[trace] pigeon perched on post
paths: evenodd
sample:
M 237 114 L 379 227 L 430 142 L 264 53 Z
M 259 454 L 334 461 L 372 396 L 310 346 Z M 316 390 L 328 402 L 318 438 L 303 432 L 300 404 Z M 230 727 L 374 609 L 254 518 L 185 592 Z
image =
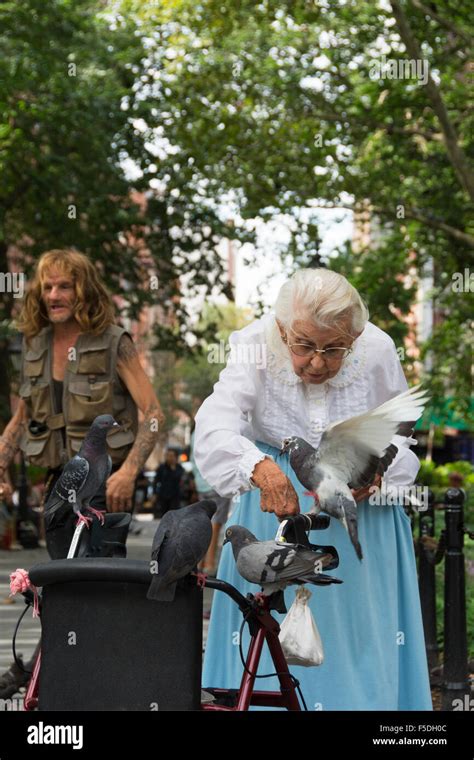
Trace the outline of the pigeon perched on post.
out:
M 45 520 L 49 529 L 63 509 L 72 509 L 78 518 L 77 526 L 83 521 L 88 528 L 92 518 L 82 513 L 85 511 L 97 516 L 103 524 L 104 519 L 102 510 L 97 510 L 90 506 L 90 502 L 99 491 L 111 473 L 112 461 L 107 452 L 106 436 L 109 430 L 120 426 L 109 413 L 95 418 L 84 439 L 78 453 L 68 461 L 53 488 L 45 505 Z
M 158 601 L 174 601 L 176 586 L 177 581 L 194 571 L 207 552 L 212 538 L 212 530 L 211 519 L 217 508 L 214 500 L 203 500 L 183 508 L 166 512 L 158 527 L 153 540 L 150 569 L 152 578 L 147 594 L 148 599 Z
M 300 437 L 287 438 L 283 441 L 280 453 L 288 452 L 291 465 L 299 481 L 311 492 L 315 499 L 315 505 L 311 512 L 323 511 L 341 520 L 349 535 L 358 557 L 362 559 L 362 550 L 358 539 L 357 522 L 357 504 L 350 490 L 365 487 L 373 483 L 375 476 L 383 474 L 396 456 L 399 448 L 390 441 L 396 435 L 410 438 L 416 421 L 422 414 L 426 400 L 426 391 L 417 386 L 402 393 L 390 400 L 369 411 L 343 421 L 333 423 L 324 431 L 318 449 L 314 448 Z
M 311 583 L 315 585 L 320 585 L 326 581 L 331 582 L 342 582 L 321 573 L 322 569 L 332 563 L 334 559 L 334 554 L 322 551 L 316 551 L 305 548 L 298 544 L 291 544 L 279 543 L 274 540 L 260 541 L 245 527 L 238 525 L 234 525 L 226 529 L 224 544 L 231 544 L 238 571 L 243 578 L 252 583 L 258 584 L 262 589 L 264 597 L 283 591 L 288 585 Z M 286 612 L 282 595 L 279 607 L 274 602 L 273 607 L 279 611 Z

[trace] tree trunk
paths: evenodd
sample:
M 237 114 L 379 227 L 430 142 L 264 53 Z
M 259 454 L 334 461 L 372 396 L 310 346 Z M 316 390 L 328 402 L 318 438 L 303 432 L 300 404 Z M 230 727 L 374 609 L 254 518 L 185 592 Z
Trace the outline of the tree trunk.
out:
M 469 194 L 470 198 L 474 201 L 474 175 L 469 166 L 466 155 L 460 146 L 455 128 L 451 121 L 440 91 L 429 72 L 426 87 L 427 94 L 434 112 L 438 118 L 443 133 L 446 150 L 451 164 L 464 190 Z M 422 51 L 418 42 L 413 34 L 400 2 L 396 0 L 391 0 L 391 5 L 397 24 L 400 37 L 412 59 L 419 60 L 423 59 Z

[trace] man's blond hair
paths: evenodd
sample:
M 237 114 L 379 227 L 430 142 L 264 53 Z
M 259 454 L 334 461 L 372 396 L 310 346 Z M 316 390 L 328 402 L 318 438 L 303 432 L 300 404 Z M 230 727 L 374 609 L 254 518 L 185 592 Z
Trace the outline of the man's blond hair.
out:
M 102 333 L 108 326 L 115 323 L 115 307 L 110 293 L 103 284 L 95 267 L 87 256 L 77 251 L 66 249 L 55 249 L 43 253 L 39 259 L 33 280 L 26 294 L 24 303 L 17 322 L 17 329 L 28 338 L 34 337 L 44 327 L 50 323 L 44 303 L 42 299 L 44 283 L 52 271 L 71 277 L 74 284 L 76 298 L 73 308 L 74 316 L 82 331 L 94 335 Z

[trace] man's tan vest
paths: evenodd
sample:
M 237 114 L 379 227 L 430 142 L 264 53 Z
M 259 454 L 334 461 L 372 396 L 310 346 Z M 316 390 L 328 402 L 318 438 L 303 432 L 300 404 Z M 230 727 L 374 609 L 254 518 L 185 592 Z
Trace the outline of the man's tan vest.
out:
M 63 384 L 62 413 L 55 413 L 52 373 L 52 326 L 48 325 L 27 342 L 23 339 L 21 383 L 19 393 L 27 405 L 29 425 L 19 445 L 30 463 L 44 467 L 54 468 L 63 466 L 79 449 L 83 439 L 95 417 L 101 414 L 112 414 L 122 428 L 107 435 L 108 451 L 115 465 L 124 461 L 134 441 L 138 424 L 137 408 L 131 396 L 117 374 L 117 351 L 120 338 L 127 333 L 124 329 L 115 325 L 108 326 L 101 335 L 80 334 L 75 344 L 75 357 L 68 360 Z M 63 444 L 62 427 L 66 434 L 66 450 Z

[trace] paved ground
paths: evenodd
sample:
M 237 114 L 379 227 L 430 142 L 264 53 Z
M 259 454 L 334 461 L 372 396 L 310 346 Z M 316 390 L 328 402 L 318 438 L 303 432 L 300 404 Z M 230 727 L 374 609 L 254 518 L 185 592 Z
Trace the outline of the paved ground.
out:
M 9 574 L 18 567 L 28 569 L 39 562 L 48 561 L 49 557 L 45 548 L 39 548 L 34 550 L 6 551 L 0 550 L 0 673 L 4 672 L 11 664 L 13 660 L 12 651 L 12 637 L 16 623 L 25 605 L 22 597 L 18 596 L 13 599 L 9 598 Z M 150 520 L 148 515 L 137 515 L 137 522 L 141 530 L 140 535 L 130 535 L 127 540 L 128 559 L 149 559 L 152 540 L 158 524 L 157 520 Z M 32 618 L 31 611 L 27 611 L 23 619 L 16 640 L 16 651 L 23 654 L 25 661 L 32 655 L 40 633 L 40 624 L 38 620 Z M 213 593 L 211 589 L 204 589 L 204 612 L 209 611 Z M 208 620 L 203 619 L 203 635 L 204 647 L 207 638 Z M 12 699 L 20 697 L 20 693 Z

